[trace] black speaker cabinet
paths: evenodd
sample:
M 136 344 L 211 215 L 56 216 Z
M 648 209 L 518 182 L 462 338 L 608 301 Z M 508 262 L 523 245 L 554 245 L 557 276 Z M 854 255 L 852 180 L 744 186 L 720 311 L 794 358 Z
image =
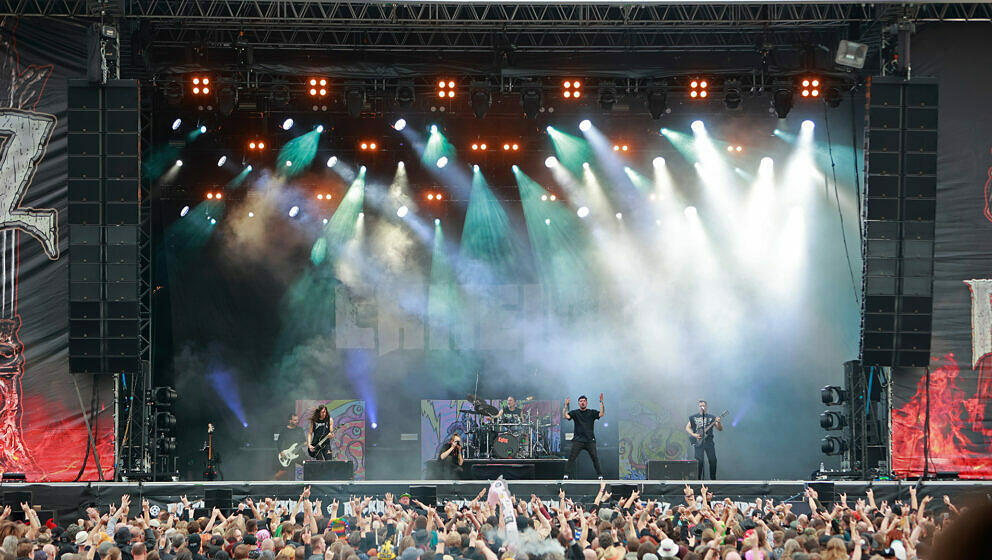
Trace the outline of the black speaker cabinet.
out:
M 817 492 L 819 501 L 824 504 L 829 504 L 833 502 L 835 498 L 835 486 L 833 482 L 808 482 L 807 486 L 813 489 Z
M 209 488 L 204 490 L 204 505 L 206 509 L 211 510 L 216 507 L 224 511 L 230 510 L 233 506 L 233 491 L 229 488 Z
M 353 464 L 349 461 L 331 461 L 309 460 L 304 462 L 303 469 L 304 481 L 335 480 L 352 480 L 354 475 L 353 468 Z
M 648 461 L 647 472 L 647 478 L 650 480 L 697 480 L 697 461 L 693 460 L 674 460 L 670 461 L 658 460 Z

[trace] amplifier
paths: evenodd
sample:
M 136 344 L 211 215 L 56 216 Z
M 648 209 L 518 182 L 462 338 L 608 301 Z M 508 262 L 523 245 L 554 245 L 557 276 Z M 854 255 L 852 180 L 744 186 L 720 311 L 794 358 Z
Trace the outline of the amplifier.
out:
M 303 462 L 303 477 L 304 481 L 336 480 L 352 480 L 354 475 L 353 464 L 349 461 L 337 461 L 329 460 L 325 461 L 317 460 L 308 460 Z

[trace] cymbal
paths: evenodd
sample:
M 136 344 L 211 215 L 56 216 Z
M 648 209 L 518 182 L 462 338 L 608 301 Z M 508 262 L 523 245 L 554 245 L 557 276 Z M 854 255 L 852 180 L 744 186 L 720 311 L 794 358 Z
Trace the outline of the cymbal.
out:
M 479 400 L 475 402 L 474 401 L 473 405 L 476 411 L 481 414 L 487 416 L 495 416 L 499 411 L 496 407 L 483 401 Z
M 461 413 L 477 415 L 484 415 L 483 413 L 475 410 L 461 409 L 459 409 L 458 412 Z

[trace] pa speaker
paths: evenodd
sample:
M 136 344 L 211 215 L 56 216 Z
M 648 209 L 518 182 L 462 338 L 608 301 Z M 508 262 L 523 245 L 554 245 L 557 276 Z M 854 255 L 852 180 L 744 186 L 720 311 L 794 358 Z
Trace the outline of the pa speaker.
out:
M 205 489 L 204 496 L 204 502 L 205 508 L 211 510 L 215 507 L 226 511 L 233 507 L 233 491 L 229 488 Z
M 353 464 L 349 461 L 331 461 L 309 460 L 304 462 L 303 467 L 303 475 L 304 481 L 337 480 L 352 480 L 354 475 L 353 470 Z
M 697 461 L 693 460 L 675 460 L 669 461 L 655 460 L 653 461 L 648 461 L 647 472 L 647 478 L 650 480 L 697 480 Z
M 808 482 L 806 486 L 815 490 L 821 503 L 825 504 L 832 503 L 835 498 L 835 486 L 833 482 Z
M 433 506 L 437 504 L 437 487 L 430 485 L 416 485 L 414 486 L 410 486 L 410 494 L 412 499 L 418 500 L 424 504 L 429 506 Z

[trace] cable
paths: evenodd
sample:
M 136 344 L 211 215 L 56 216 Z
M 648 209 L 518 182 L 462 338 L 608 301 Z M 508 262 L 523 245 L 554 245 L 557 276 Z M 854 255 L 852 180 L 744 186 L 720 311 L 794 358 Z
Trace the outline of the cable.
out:
M 90 443 L 92 439 L 92 434 L 88 417 L 86 407 L 84 406 L 78 384 L 74 375 L 71 375 L 79 402 L 83 419 L 86 426 L 87 434 L 87 443 L 83 461 L 79 471 L 73 481 L 74 482 L 78 482 L 82 477 L 89 459 L 90 449 Z
M 827 137 L 827 144 L 834 184 L 834 192 L 840 221 L 841 231 L 845 255 L 849 271 L 853 293 L 857 306 L 861 308 L 861 303 L 855 278 L 848 245 L 846 235 L 843 214 L 839 199 L 839 191 L 836 174 L 836 166 L 832 150 L 832 146 L 829 127 L 828 110 L 826 104 L 824 104 L 824 119 Z

